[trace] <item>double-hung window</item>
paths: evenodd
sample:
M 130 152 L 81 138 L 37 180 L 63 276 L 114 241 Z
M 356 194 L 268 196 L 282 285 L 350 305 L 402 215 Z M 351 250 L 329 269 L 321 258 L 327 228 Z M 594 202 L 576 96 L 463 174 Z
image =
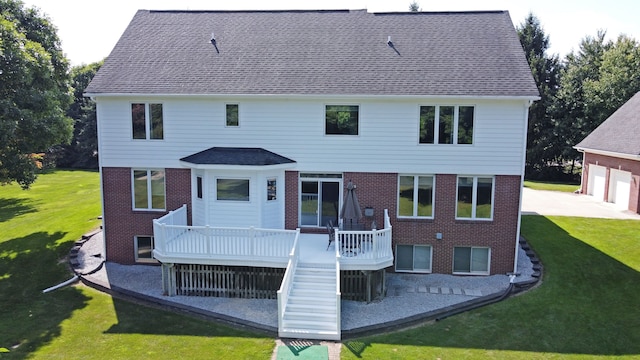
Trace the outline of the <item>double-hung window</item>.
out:
M 491 220 L 493 215 L 494 177 L 470 176 L 458 176 L 457 181 L 457 191 L 456 214 L 457 219 Z
M 355 105 L 326 105 L 325 112 L 325 135 L 358 135 L 359 110 L 359 106 Z
M 424 144 L 473 144 L 474 111 L 474 106 L 447 106 L 433 105 L 431 106 L 420 106 L 420 116 L 419 143 Z
M 163 139 L 163 105 L 155 103 L 131 103 L 132 127 L 132 135 L 133 139 L 159 140 Z
M 453 273 L 474 274 L 480 274 L 484 275 L 489 274 L 490 258 L 490 248 L 484 247 L 454 247 Z
M 432 247 L 429 245 L 396 245 L 396 271 L 403 272 L 432 272 Z
M 134 210 L 165 210 L 165 174 L 164 170 L 149 170 L 135 169 L 132 171 L 133 185 L 133 205 Z
M 434 192 L 434 176 L 410 175 L 399 175 L 398 198 L 398 217 L 416 217 L 433 218 Z

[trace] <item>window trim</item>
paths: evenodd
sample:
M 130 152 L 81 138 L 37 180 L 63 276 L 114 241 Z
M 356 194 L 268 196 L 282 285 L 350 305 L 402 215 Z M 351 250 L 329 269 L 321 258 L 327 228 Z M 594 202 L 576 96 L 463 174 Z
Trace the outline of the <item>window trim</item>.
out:
M 483 276 L 490 275 L 491 271 L 491 247 L 485 246 L 454 246 L 452 253 L 453 258 L 452 259 L 452 274 L 457 275 L 470 275 Z M 454 271 L 455 267 L 455 248 L 470 248 L 470 265 L 469 272 Z M 473 249 L 487 249 L 487 271 L 472 271 L 471 266 L 473 262 Z
M 475 144 L 476 113 L 477 105 L 473 104 L 425 104 L 418 106 L 418 145 L 434 145 L 449 146 L 453 145 L 470 146 Z M 459 123 L 460 107 L 469 107 L 473 108 L 472 130 L 471 143 L 467 144 L 458 143 L 459 131 Z M 440 121 L 440 107 L 454 107 L 452 130 L 453 143 L 440 143 L 440 133 L 439 129 Z M 420 119 L 423 107 L 434 107 L 433 132 L 434 137 L 433 142 L 422 142 L 420 135 L 422 129 L 421 124 L 421 119 Z
M 160 102 L 131 102 L 129 109 L 130 112 L 131 140 L 136 141 L 165 141 L 164 134 L 165 117 L 164 114 L 164 103 Z M 145 138 L 134 138 L 133 111 L 133 105 L 144 105 L 145 125 Z M 158 138 L 153 138 L 152 135 L 153 131 L 152 126 L 152 120 L 151 105 L 160 105 L 162 113 L 162 137 Z
M 398 174 L 397 181 L 397 189 L 396 193 L 397 199 L 397 212 L 396 216 L 400 219 L 434 219 L 435 210 L 436 176 L 429 174 Z M 419 185 L 419 177 L 432 177 L 432 194 L 431 205 L 432 209 L 430 216 L 421 216 L 417 215 L 418 211 L 418 192 L 414 190 L 416 190 Z M 404 176 L 405 177 L 413 176 L 413 187 L 414 191 L 413 196 L 413 206 L 412 215 L 400 215 L 400 189 L 401 183 L 400 178 Z
M 494 216 L 495 198 L 495 186 L 496 180 L 495 176 L 477 175 L 459 175 L 456 177 L 455 216 L 455 220 L 470 221 L 493 221 Z M 478 179 L 480 178 L 489 178 L 492 180 L 491 195 L 491 216 L 488 218 L 481 218 L 477 217 L 477 199 Z M 459 179 L 463 177 L 469 177 L 473 178 L 472 193 L 472 210 L 471 217 L 458 217 L 458 208 L 459 200 L 458 202 L 459 190 Z
M 222 176 L 215 178 L 215 201 L 225 202 L 238 203 L 251 203 L 251 178 L 236 177 L 232 177 Z M 247 200 L 220 199 L 219 198 L 218 180 L 239 180 L 246 181 L 248 189 Z
M 323 127 L 324 131 L 324 136 L 335 136 L 340 137 L 344 136 L 351 137 L 356 136 L 360 136 L 360 125 L 361 121 L 360 114 L 360 110 L 361 104 L 354 104 L 352 103 L 348 104 L 324 103 L 323 121 L 324 125 Z M 344 106 L 356 107 L 357 111 L 357 117 L 356 134 L 343 134 L 345 133 L 331 134 L 327 133 L 327 108 L 333 106 L 337 106 L 335 107 Z
M 266 180 L 266 201 L 269 202 L 274 202 L 278 200 L 278 195 L 277 186 L 278 178 L 276 177 L 267 177 Z M 270 183 L 273 182 L 273 186 L 274 188 L 272 194 L 272 196 L 270 192 Z M 270 197 L 273 196 L 272 198 Z
M 199 199 L 203 199 L 204 197 L 204 181 L 203 176 L 199 175 L 197 175 L 196 178 L 196 198 Z
M 134 259 L 136 263 L 156 263 L 158 262 L 153 256 L 153 251 L 155 246 L 154 237 L 155 236 L 149 235 L 135 235 L 134 238 Z M 142 258 L 138 255 L 140 254 L 139 247 L 139 238 L 149 238 L 151 241 L 151 257 L 149 258 Z
M 159 212 L 166 211 L 166 203 L 167 199 L 166 194 L 166 177 L 167 177 L 165 169 L 155 169 L 131 168 L 131 187 L 132 211 L 150 211 Z M 147 171 L 147 208 L 137 208 L 136 205 L 135 178 L 135 171 Z M 163 208 L 153 208 L 153 193 L 151 183 L 152 179 L 151 172 L 155 171 L 163 171 L 163 194 L 164 204 Z
M 433 246 L 429 244 L 396 244 L 396 249 L 395 256 L 398 257 L 398 246 L 412 246 L 412 253 L 413 257 L 412 262 L 412 270 L 401 269 L 397 269 L 398 261 L 394 261 L 394 269 L 396 272 L 409 273 L 433 273 Z M 427 247 L 430 249 L 429 256 L 429 265 L 430 265 L 429 269 L 420 269 L 416 270 L 415 265 L 415 247 Z
M 239 103 L 225 103 L 225 128 L 239 128 L 240 126 L 240 108 Z M 229 111 L 228 107 L 230 106 L 236 106 L 237 110 L 237 124 L 235 125 L 231 125 L 230 126 L 228 116 L 229 118 Z

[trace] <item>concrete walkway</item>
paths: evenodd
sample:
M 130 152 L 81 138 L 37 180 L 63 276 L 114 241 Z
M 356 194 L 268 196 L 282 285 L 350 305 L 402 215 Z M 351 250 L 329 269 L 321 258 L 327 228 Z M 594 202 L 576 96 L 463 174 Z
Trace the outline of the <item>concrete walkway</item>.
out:
M 640 220 L 640 214 L 635 214 L 629 211 L 619 209 L 615 204 L 598 201 L 591 196 L 572 193 L 529 189 L 528 187 L 523 189 L 522 214 L 526 215 L 570 216 L 592 218 L 629 219 Z

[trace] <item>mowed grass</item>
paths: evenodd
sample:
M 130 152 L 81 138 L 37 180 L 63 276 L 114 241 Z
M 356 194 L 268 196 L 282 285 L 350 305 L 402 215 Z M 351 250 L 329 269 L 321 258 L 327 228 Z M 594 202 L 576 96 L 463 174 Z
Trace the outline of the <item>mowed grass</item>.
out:
M 608 359 L 640 359 L 640 255 L 640 221 L 558 217 L 524 216 L 522 223 L 522 232 L 544 263 L 544 278 L 541 285 L 530 291 L 502 302 L 405 331 L 343 342 L 342 359 Z
M 0 359 L 40 358 L 45 359 L 168 359 L 183 358 L 268 359 L 273 349 L 273 339 L 258 334 L 234 329 L 211 322 L 120 300 L 81 285 L 67 287 L 45 294 L 41 291 L 72 277 L 66 261 L 68 251 L 76 240 L 99 225 L 100 205 L 99 176 L 97 172 L 59 170 L 41 175 L 30 190 L 24 191 L 17 185 L 0 186 Z
M 549 182 L 534 181 L 530 180 L 524 180 L 524 187 L 530 188 L 536 190 L 560 191 L 561 192 L 574 192 L 580 188 L 580 184 L 557 183 Z

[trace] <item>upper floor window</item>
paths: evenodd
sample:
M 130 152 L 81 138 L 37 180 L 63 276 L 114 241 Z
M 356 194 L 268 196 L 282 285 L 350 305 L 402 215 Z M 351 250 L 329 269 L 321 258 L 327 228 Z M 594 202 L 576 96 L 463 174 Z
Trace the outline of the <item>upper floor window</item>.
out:
M 131 104 L 132 124 L 132 133 L 133 139 L 163 139 L 163 108 L 162 104 L 138 103 Z
M 479 219 L 488 220 L 492 219 L 493 199 L 493 177 L 467 176 L 459 176 L 457 183 L 457 193 L 456 218 L 461 219 Z
M 226 107 L 226 126 L 231 127 L 235 127 L 239 126 L 239 105 L 237 104 L 227 104 Z
M 133 183 L 133 201 L 135 210 L 165 210 L 165 172 L 162 170 L 140 170 L 136 169 L 132 171 Z
M 425 176 L 399 175 L 398 206 L 398 217 L 433 217 L 434 183 L 434 176 Z
M 358 135 L 359 106 L 355 105 L 326 105 L 325 114 L 325 118 L 326 122 L 325 127 L 325 135 Z
M 423 144 L 433 144 L 437 142 L 439 144 L 473 144 L 474 106 L 420 106 L 420 117 L 419 142 Z

